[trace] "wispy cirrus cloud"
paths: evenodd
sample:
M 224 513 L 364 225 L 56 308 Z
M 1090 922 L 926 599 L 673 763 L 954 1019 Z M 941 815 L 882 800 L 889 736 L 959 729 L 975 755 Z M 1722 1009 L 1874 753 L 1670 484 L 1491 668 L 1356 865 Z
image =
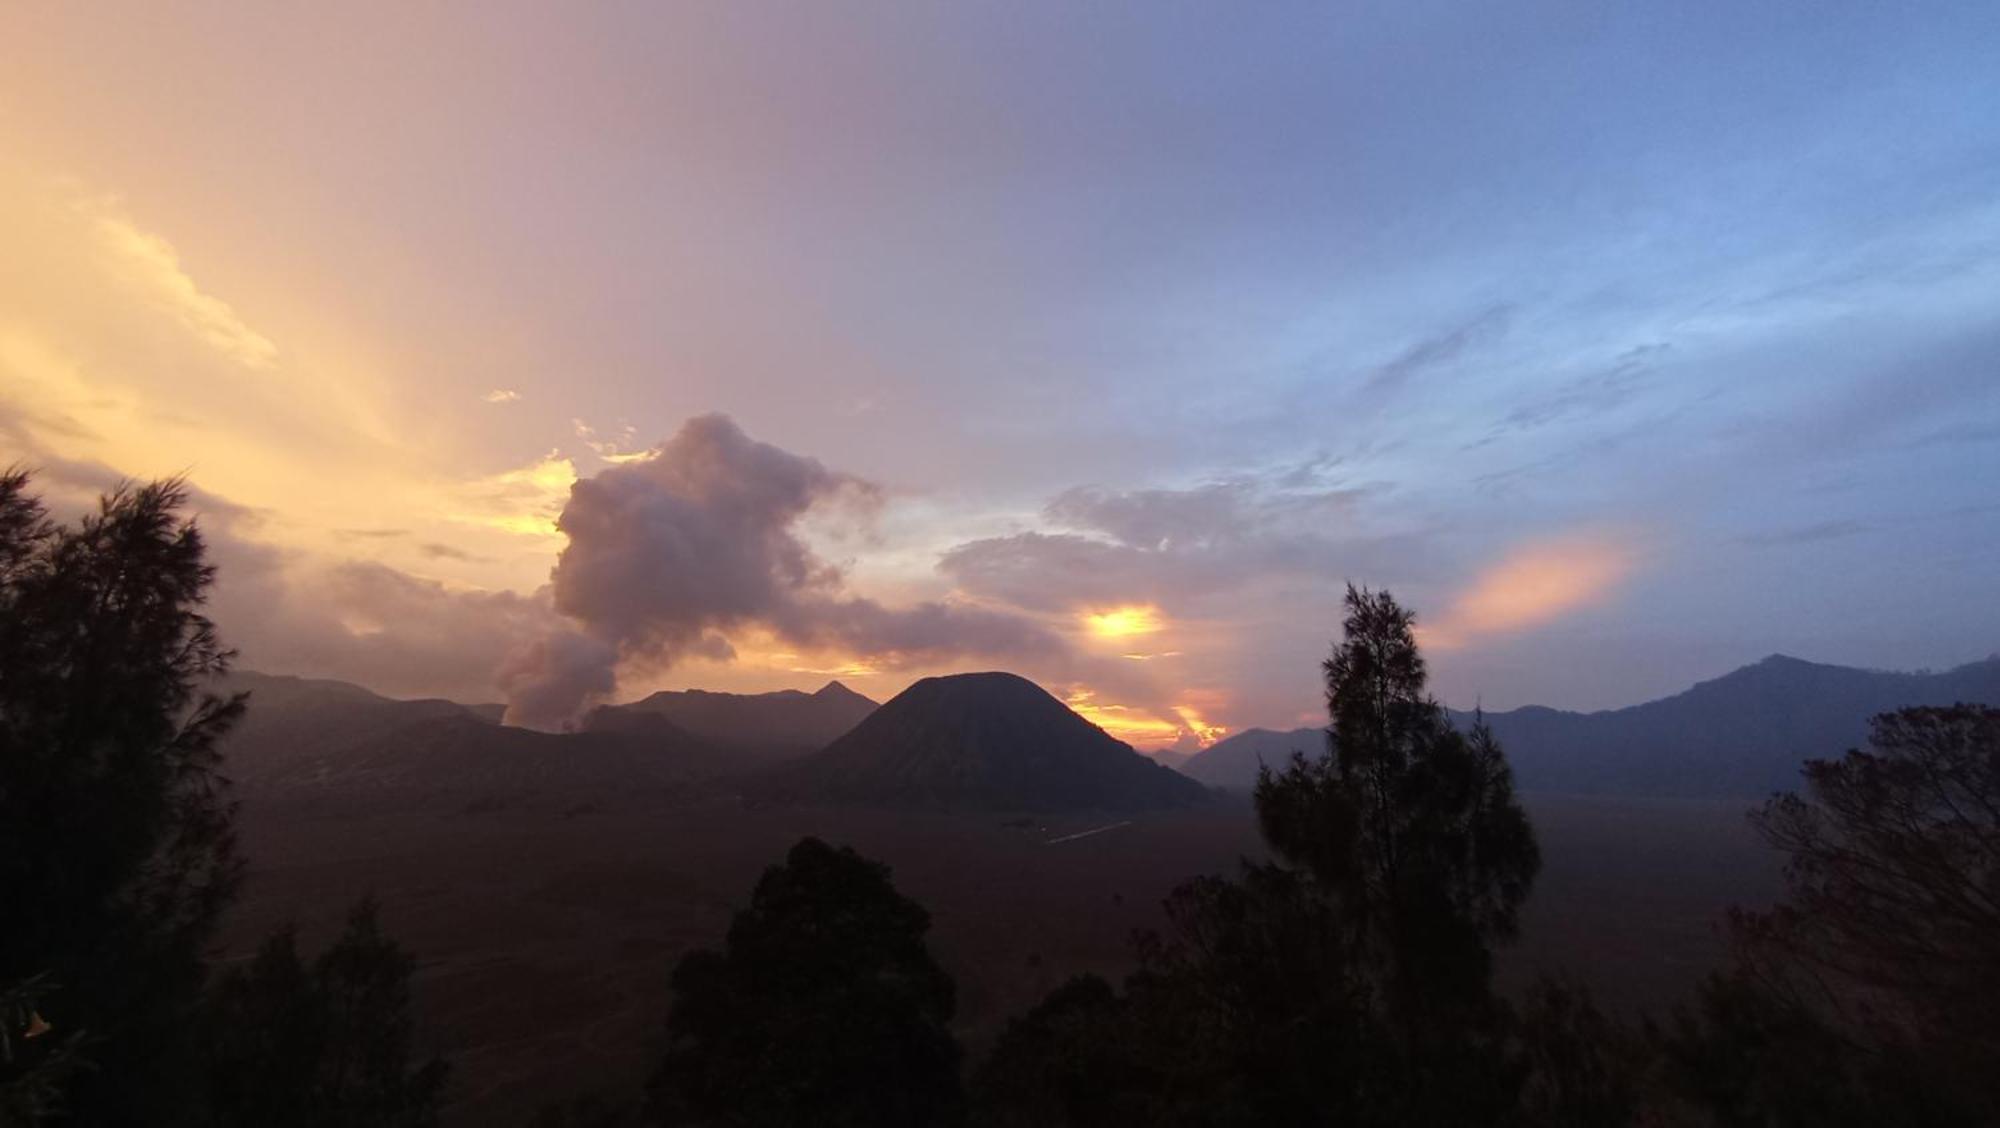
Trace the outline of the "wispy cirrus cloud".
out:
M 79 196 L 71 206 L 90 224 L 97 247 L 112 273 L 144 294 L 152 302 L 170 313 L 191 333 L 222 354 L 250 369 L 267 370 L 276 365 L 279 348 L 271 339 L 251 328 L 227 301 L 202 289 L 183 265 L 175 246 L 159 234 L 141 228 L 121 207 L 114 196 Z
M 1869 531 L 1872 527 L 1862 522 L 1845 519 L 1836 519 L 1748 535 L 1741 538 L 1742 543 L 1755 547 L 1782 547 L 1816 543 L 1852 537 Z

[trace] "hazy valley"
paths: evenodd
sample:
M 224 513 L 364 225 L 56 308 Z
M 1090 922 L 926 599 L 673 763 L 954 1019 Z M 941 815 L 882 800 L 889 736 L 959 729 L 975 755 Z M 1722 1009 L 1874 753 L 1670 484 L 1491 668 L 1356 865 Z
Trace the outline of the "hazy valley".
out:
M 1275 766 L 1294 747 L 1318 756 L 1324 733 L 1250 731 L 1220 740 L 1171 778 L 1024 680 L 989 674 L 930 680 L 880 708 L 839 686 L 769 695 L 665 694 L 592 713 L 585 732 L 549 734 L 498 726 L 496 707 L 384 698 L 347 684 L 239 673 L 230 683 L 253 694 L 250 716 L 224 747 L 240 794 L 251 881 L 227 932 L 239 950 L 285 919 L 326 934 L 352 900 L 372 891 L 420 963 L 415 985 L 425 1028 L 458 1070 L 449 1113 L 456 1124 L 507 1123 L 512 1110 L 592 1090 L 627 1091 L 644 1078 L 651 1043 L 671 998 L 666 976 L 681 953 L 716 940 L 756 874 L 802 834 L 846 843 L 893 866 L 898 885 L 933 910 L 935 948 L 961 985 L 958 1030 L 974 1047 L 1072 973 L 1128 970 L 1132 930 L 1161 926 L 1160 900 L 1189 875 L 1224 874 L 1265 851 L 1243 792 L 1260 755 Z M 1758 782 L 1859 738 L 1870 710 L 1996 693 L 1992 660 L 1939 675 L 1882 674 L 1771 658 L 1668 699 L 1602 715 L 1525 709 L 1487 715 L 1518 771 L 1547 862 L 1519 943 L 1502 954 L 1502 982 L 1519 984 L 1537 970 L 1572 968 L 1617 1009 L 1660 1011 L 1684 996 L 1723 953 L 1722 911 L 1765 902 L 1776 889 L 1778 862 L 1744 821 Z M 1676 741 L 1641 742 L 1661 715 L 1705 718 L 1723 733 L 1737 716 L 1818 719 L 1793 731 L 1777 725 L 1719 747 L 1702 744 L 1693 720 Z

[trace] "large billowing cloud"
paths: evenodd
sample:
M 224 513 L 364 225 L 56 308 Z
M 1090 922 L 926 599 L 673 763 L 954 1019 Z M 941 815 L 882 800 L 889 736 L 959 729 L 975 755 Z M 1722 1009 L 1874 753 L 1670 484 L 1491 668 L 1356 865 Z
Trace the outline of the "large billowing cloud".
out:
M 501 672 L 511 723 L 550 728 L 563 726 L 613 690 L 622 662 L 659 670 L 689 657 L 726 658 L 734 653 L 731 634 L 760 629 L 789 644 L 861 655 L 882 666 L 895 667 L 972 654 L 1015 658 L 1059 654 L 1060 638 L 1027 615 L 938 601 L 893 608 L 848 592 L 843 571 L 819 556 L 799 532 L 808 515 L 863 518 L 880 502 L 874 485 L 747 436 L 725 415 L 696 417 L 642 459 L 615 465 L 575 484 L 557 525 L 568 541 L 552 573 L 553 608 L 571 624 L 514 652 Z

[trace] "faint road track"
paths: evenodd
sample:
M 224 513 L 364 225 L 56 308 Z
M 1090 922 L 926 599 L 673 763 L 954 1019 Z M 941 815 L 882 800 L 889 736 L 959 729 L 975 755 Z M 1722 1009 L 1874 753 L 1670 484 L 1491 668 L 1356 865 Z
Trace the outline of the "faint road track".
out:
M 1045 844 L 1052 845 L 1073 841 L 1099 834 L 1131 825 L 1131 820 L 1126 820 L 1115 823 L 1079 832 L 1048 840 Z

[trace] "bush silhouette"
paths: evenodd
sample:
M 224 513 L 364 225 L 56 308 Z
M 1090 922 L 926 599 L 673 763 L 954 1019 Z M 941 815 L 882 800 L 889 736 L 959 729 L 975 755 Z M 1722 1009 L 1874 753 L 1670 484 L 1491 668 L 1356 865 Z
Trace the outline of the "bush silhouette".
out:
M 675 997 L 667 1024 L 669 1047 L 650 1088 L 650 1113 L 658 1123 L 721 1123 L 772 1128 L 789 1125 L 913 1126 L 951 1124 L 960 1117 L 959 1049 L 946 1027 L 954 1008 L 954 985 L 925 950 L 928 913 L 892 888 L 888 867 L 808 837 L 759 879 L 748 907 L 735 915 L 723 951 L 699 950 L 683 958 L 672 975 Z

